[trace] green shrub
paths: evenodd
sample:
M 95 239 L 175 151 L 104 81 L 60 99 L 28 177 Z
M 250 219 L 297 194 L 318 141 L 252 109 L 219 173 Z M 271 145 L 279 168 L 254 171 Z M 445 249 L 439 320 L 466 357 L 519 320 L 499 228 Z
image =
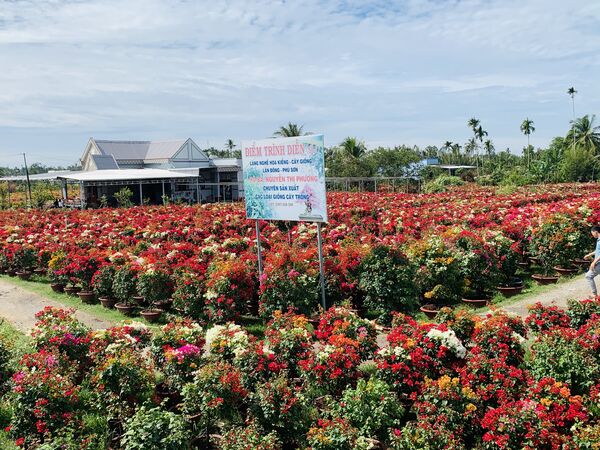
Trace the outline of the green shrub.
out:
M 600 300 L 596 299 L 590 299 L 579 301 L 570 299 L 567 303 L 568 308 L 567 313 L 571 321 L 571 327 L 578 328 L 585 324 L 594 314 L 600 314 Z
M 572 392 L 580 395 L 586 393 L 589 389 L 600 376 L 600 366 L 596 360 L 592 351 L 582 346 L 577 338 L 575 330 L 554 330 L 540 337 L 532 346 L 532 358 L 529 364 L 532 375 L 538 380 L 548 376 L 568 384 Z
M 356 388 L 347 388 L 342 395 L 340 402 L 334 406 L 337 415 L 346 420 L 359 431 L 360 435 L 367 437 L 376 437 L 381 440 L 385 439 L 388 428 L 400 426 L 400 421 L 404 414 L 404 409 L 392 388 L 385 382 L 376 378 L 372 378 L 367 381 L 363 378 L 358 381 Z
M 136 413 L 133 417 L 128 420 L 125 426 L 125 431 L 121 439 L 121 444 L 125 450 L 182 450 L 190 447 L 190 434 L 187 428 L 185 420 L 180 416 L 157 407 L 149 409 L 143 405 Z
M 409 312 L 415 308 L 417 301 L 417 296 L 413 281 L 415 273 L 414 267 L 403 253 L 398 249 L 381 245 L 373 248 L 372 252 L 362 260 L 359 281 L 359 288 L 365 294 L 364 306 L 376 312 L 384 320 L 389 320 L 393 311 Z
M 266 433 L 260 429 L 253 423 L 247 426 L 233 427 L 228 432 L 224 433 L 219 441 L 219 450 L 280 450 L 282 447 L 275 432 Z
M 125 187 L 113 194 L 116 200 L 119 207 L 126 208 L 133 206 L 132 198 L 134 193 L 127 187 Z
M 460 177 L 447 175 L 440 175 L 440 176 L 429 182 L 424 185 L 423 192 L 428 194 L 446 192 L 450 187 L 461 186 L 465 183 Z

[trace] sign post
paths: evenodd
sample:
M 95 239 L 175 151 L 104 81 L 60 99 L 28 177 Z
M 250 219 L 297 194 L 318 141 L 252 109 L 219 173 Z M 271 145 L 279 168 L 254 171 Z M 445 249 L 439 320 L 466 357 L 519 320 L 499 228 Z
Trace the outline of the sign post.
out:
M 263 285 L 262 284 L 263 267 L 262 262 L 262 256 L 261 241 L 260 234 L 259 221 L 257 218 L 255 221 L 256 232 L 257 246 L 258 265 L 259 275 L 259 284 Z
M 326 302 L 325 285 L 324 261 L 323 254 L 322 236 L 321 231 L 321 222 L 317 222 L 318 251 L 319 257 L 320 280 L 321 292 L 321 296 L 322 306 L 325 311 L 327 308 Z
M 259 272 L 262 277 L 262 253 L 258 220 L 275 220 L 315 222 L 317 227 L 322 305 L 326 308 L 324 267 L 321 228 L 322 223 L 327 222 L 326 194 L 324 163 L 324 135 L 308 135 L 294 137 L 242 142 L 242 162 L 244 178 L 244 190 L 247 218 L 256 220 L 257 247 Z

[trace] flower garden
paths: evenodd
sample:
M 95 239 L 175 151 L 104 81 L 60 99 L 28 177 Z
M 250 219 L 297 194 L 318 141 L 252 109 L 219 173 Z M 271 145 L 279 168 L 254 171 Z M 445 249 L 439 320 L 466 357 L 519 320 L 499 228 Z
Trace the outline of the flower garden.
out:
M 260 221 L 265 272 L 258 278 L 254 223 L 246 220 L 241 203 L 74 211 L 0 212 L 0 271 L 27 278 L 34 272 L 51 281 L 54 290 L 82 291 L 81 299 L 154 321 L 159 314 L 160 325 L 149 327 L 133 319 L 106 330 L 92 331 L 74 318 L 72 310 L 48 308 L 38 313 L 30 351 L 20 356 L 7 341 L 0 341 L 1 417 L 14 444 L 31 449 L 182 449 L 189 448 L 240 449 L 594 449 L 600 439 L 600 300 L 571 301 L 567 309 L 534 305 L 525 321 L 496 312 L 484 318 L 458 305 L 462 300 L 486 300 L 501 288 L 520 289 L 529 272 L 545 279 L 590 263 L 577 260 L 594 247 L 588 228 L 600 222 L 600 189 L 592 185 L 555 185 L 540 191 L 522 190 L 506 195 L 476 189 L 434 195 L 333 193 L 328 197 L 330 222 L 323 227 L 327 299 L 336 306 L 319 311 L 319 275 L 314 225 Z M 257 333 L 243 328 L 249 317 L 264 325 Z M 415 313 L 424 306 L 437 315 L 428 322 Z

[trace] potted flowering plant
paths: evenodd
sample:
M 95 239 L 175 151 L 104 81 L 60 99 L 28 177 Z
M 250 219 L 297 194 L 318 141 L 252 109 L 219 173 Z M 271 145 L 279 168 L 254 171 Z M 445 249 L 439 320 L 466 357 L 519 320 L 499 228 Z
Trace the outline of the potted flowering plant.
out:
M 56 292 L 62 292 L 67 284 L 69 278 L 64 274 L 63 269 L 67 264 L 67 260 L 66 255 L 62 250 L 57 252 L 53 253 L 48 263 L 48 269 L 47 273 L 49 278 L 50 278 L 52 290 Z
M 115 297 L 120 301 L 115 304 L 115 308 L 126 315 L 132 315 L 135 309 L 131 301 L 132 296 L 136 294 L 136 283 L 137 273 L 130 265 L 126 265 L 119 268 L 115 271 L 113 282 L 113 290 Z
M 95 294 L 92 289 L 92 280 L 94 275 L 102 263 L 95 257 L 91 256 L 76 255 L 68 266 L 72 266 L 73 277 L 77 280 L 81 287 L 81 291 L 78 292 L 78 295 L 83 302 L 88 303 L 93 303 Z
M 18 248 L 15 252 L 13 256 L 13 265 L 16 271 L 17 276 L 24 280 L 28 280 L 31 276 L 33 267 L 37 261 L 37 253 L 33 247 L 27 245 L 23 245 Z
M 249 305 L 253 304 L 257 286 L 255 271 L 247 262 L 240 258 L 214 259 L 209 267 L 205 284 L 206 290 L 204 294 L 206 311 L 210 321 L 214 323 L 221 323 L 232 320 L 249 311 Z
M 102 305 L 107 308 L 113 308 L 116 302 L 113 290 L 113 281 L 116 270 L 113 265 L 108 264 L 101 267 L 94 275 L 92 279 L 92 286 L 93 290 L 98 297 Z
M 162 309 L 157 309 L 155 306 L 157 302 L 167 300 L 170 296 L 172 292 L 172 283 L 169 274 L 160 269 L 148 269 L 139 274 L 137 278 L 137 291 L 149 304 L 149 308 L 141 311 L 141 315 L 150 322 L 154 322 L 159 319 L 163 311 Z
M 565 253 L 565 249 L 563 231 L 563 225 L 562 220 L 558 217 L 554 217 L 553 219 L 546 221 L 532 230 L 532 237 L 530 243 L 530 251 L 535 257 L 536 264 L 542 269 L 542 273 L 536 273 L 531 277 L 540 284 L 549 284 L 557 282 L 559 276 L 555 276 L 556 270 L 553 268 L 564 263 L 572 258 L 570 254 Z
M 501 277 L 501 269 L 500 262 L 496 257 L 493 246 L 488 243 L 488 237 L 483 234 L 479 234 L 466 230 L 462 230 L 453 237 L 456 250 L 456 254 L 459 261 L 460 273 L 463 279 L 463 302 L 477 307 L 486 305 L 491 299 L 493 289 L 499 284 Z
M 417 303 L 417 294 L 414 284 L 415 268 L 400 249 L 381 245 L 376 245 L 368 255 L 363 258 L 360 265 L 359 288 L 364 296 L 364 306 L 378 314 L 380 321 L 389 322 L 392 312 L 396 311 L 407 312 L 413 310 Z
M 448 240 L 441 236 L 432 236 L 415 242 L 408 249 L 409 257 L 413 260 L 417 267 L 415 283 L 424 304 L 420 310 L 431 316 L 435 316 L 441 307 L 458 301 L 461 297 L 463 286 L 459 260 L 455 252 L 450 246 Z

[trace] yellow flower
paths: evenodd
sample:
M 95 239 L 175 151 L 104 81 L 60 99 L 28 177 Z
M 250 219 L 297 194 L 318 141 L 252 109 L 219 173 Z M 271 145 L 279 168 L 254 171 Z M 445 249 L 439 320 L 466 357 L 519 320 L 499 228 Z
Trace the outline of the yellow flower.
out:
M 552 400 L 548 398 L 542 398 L 540 401 L 540 403 L 547 407 L 548 407 L 552 404 Z
M 477 410 L 477 408 L 474 404 L 470 403 L 468 405 L 467 403 L 466 409 L 465 407 L 466 412 L 470 413 Z
M 430 299 L 434 296 L 434 292 L 433 291 L 429 291 L 424 294 L 424 296 L 425 298 Z

